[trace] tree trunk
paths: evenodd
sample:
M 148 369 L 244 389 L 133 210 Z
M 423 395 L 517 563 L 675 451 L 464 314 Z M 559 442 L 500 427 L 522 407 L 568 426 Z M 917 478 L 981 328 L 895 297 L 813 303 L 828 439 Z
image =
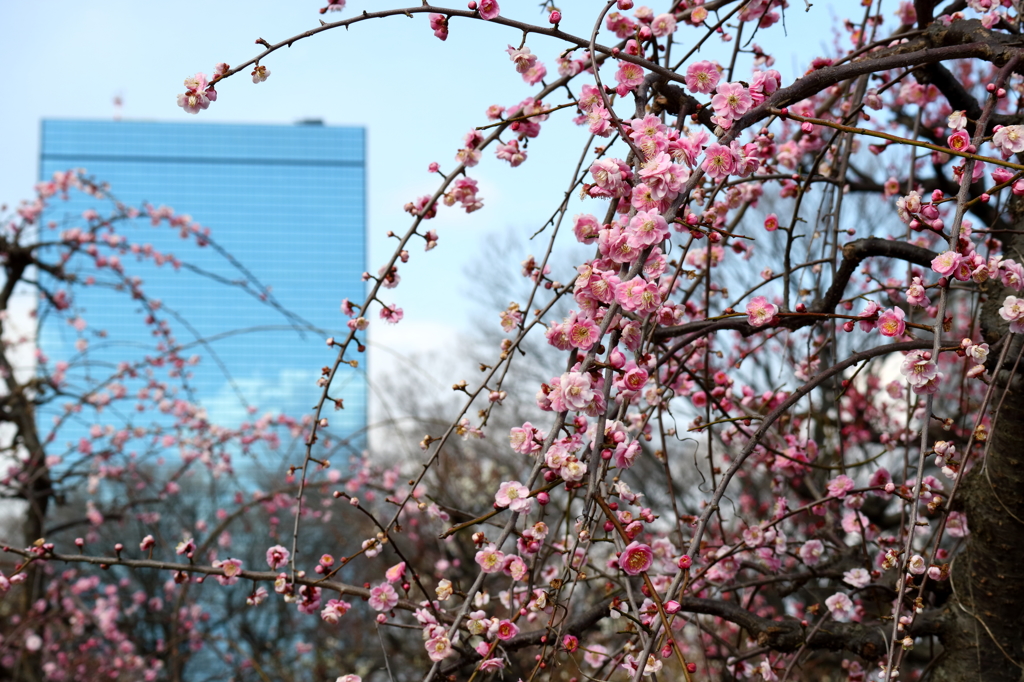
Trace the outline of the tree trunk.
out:
M 1006 340 L 1010 345 L 1003 368 L 994 368 L 998 353 L 991 353 L 989 370 L 995 372 L 995 385 L 990 414 L 999 413 L 990 435 L 991 442 L 987 460 L 978 460 L 965 476 L 959 502 L 967 516 L 970 533 L 964 551 L 955 558 L 950 577 L 953 592 L 948 609 L 949 625 L 943 640 L 945 652 L 931 678 L 937 682 L 956 682 L 982 679 L 986 682 L 1022 682 L 1024 676 L 1024 506 L 1024 360 L 1014 377 L 1010 373 L 1022 349 L 1022 335 L 1013 334 Z M 982 307 L 981 326 L 986 342 L 993 344 L 1008 333 L 1008 324 L 997 315 L 1005 296 L 1017 293 L 992 281 L 985 286 L 987 298 Z M 1012 234 L 1004 242 L 1003 253 L 1017 261 L 1024 260 L 1024 234 Z M 1014 229 L 1024 229 L 1024 202 L 1015 199 L 1011 207 Z

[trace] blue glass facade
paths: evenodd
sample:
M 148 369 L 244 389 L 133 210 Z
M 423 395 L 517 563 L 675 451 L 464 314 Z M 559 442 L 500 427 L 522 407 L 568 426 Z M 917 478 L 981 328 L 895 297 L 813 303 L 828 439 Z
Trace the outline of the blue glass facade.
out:
M 365 142 L 363 129 L 309 125 L 282 126 L 166 123 L 127 121 L 43 120 L 39 179 L 49 179 L 55 171 L 82 168 L 97 181 L 109 184 L 112 195 L 127 206 L 166 205 L 207 228 L 216 247 L 199 248 L 165 224 L 155 229 L 144 215 L 120 229 L 130 240 L 173 255 L 194 269 L 125 260 L 125 273 L 143 278 L 146 295 L 161 300 L 181 345 L 190 344 L 202 359 L 189 383 L 193 399 L 206 408 L 211 421 L 232 426 L 250 417 L 246 407 L 298 417 L 309 414 L 320 393 L 316 383 L 320 368 L 333 362 L 334 351 L 324 346 L 325 336 L 343 334 L 345 318 L 337 308 L 342 297 L 362 302 L 365 289 Z M 153 353 L 157 342 L 143 323 L 141 310 L 122 292 L 89 286 L 78 291 L 76 302 L 91 330 L 105 329 L 107 338 L 91 341 L 94 360 L 129 360 Z M 365 444 L 366 406 L 365 364 L 337 378 L 331 395 L 344 398 L 345 410 L 328 410 L 333 434 L 352 437 L 356 450 Z M 74 357 L 75 329 L 43 324 L 39 344 L 52 361 Z M 47 219 L 67 228 L 82 225 L 82 210 L 98 207 L 95 198 L 79 195 L 69 202 L 55 201 Z M 288 316 L 252 294 L 258 290 L 251 282 L 246 290 L 216 280 L 243 281 L 248 273 L 267 287 Z

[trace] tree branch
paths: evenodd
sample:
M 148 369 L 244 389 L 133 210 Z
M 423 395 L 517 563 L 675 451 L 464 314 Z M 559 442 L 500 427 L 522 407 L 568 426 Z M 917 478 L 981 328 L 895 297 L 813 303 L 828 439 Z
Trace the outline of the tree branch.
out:
M 773 620 L 756 616 L 740 606 L 729 601 L 694 598 L 679 599 L 683 610 L 690 612 L 716 616 L 738 625 L 747 630 L 760 646 L 782 653 L 789 653 L 804 647 L 812 649 L 847 650 L 869 660 L 877 660 L 887 655 L 886 636 L 879 628 L 855 623 L 844 623 L 830 621 L 812 631 L 795 619 Z M 914 637 L 942 634 L 945 622 L 944 615 L 937 610 L 918 616 L 909 634 Z
M 785 328 L 793 330 L 812 325 L 820 319 L 816 315 L 831 314 L 842 299 L 847 284 L 861 262 L 869 257 L 878 256 L 901 260 L 929 268 L 931 261 L 937 254 L 931 250 L 904 242 L 871 237 L 850 242 L 843 247 L 843 260 L 831 285 L 824 296 L 813 303 L 807 315 L 784 316 L 778 324 L 768 328 Z M 738 331 L 744 336 L 749 336 L 767 327 L 753 327 L 742 317 L 723 320 L 704 320 L 660 329 L 654 332 L 653 339 L 662 340 L 698 332 L 702 335 L 714 331 L 729 329 Z M 674 353 L 679 348 L 673 347 L 669 354 Z

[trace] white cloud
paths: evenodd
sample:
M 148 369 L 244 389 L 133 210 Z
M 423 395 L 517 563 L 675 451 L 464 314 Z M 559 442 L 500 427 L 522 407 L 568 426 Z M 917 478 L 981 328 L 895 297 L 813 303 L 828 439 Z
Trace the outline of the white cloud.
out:
M 285 369 L 278 372 L 276 379 L 259 376 L 235 377 L 234 383 L 249 404 L 258 408 L 259 414 L 284 412 L 294 416 L 305 414 L 317 398 L 319 390 L 316 386 L 316 374 L 313 370 L 297 369 Z M 226 381 L 213 396 L 202 400 L 211 422 L 220 424 L 233 425 L 251 417 L 230 384 Z

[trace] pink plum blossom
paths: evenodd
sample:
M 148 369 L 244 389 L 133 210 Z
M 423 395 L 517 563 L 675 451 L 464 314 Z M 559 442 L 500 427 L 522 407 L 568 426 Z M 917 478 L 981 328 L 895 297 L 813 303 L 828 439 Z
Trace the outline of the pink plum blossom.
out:
M 650 26 L 651 34 L 657 37 L 662 37 L 667 36 L 675 32 L 677 27 L 677 23 L 673 14 L 664 13 L 655 17 Z
M 530 85 L 534 85 L 541 81 L 546 76 L 547 72 L 546 68 L 543 63 L 537 62 L 529 67 L 522 75 L 523 80 Z M 525 124 L 529 125 L 531 121 L 526 121 Z
M 717 87 L 717 93 L 712 99 L 711 104 L 717 116 L 729 120 L 735 120 L 739 118 L 749 110 L 753 104 L 749 91 L 740 83 L 720 83 Z
M 591 133 L 603 137 L 607 136 L 612 132 L 611 119 L 611 113 L 603 106 L 599 105 L 592 108 L 587 115 L 588 127 Z
M 717 67 L 714 63 L 707 61 L 701 61 L 690 65 L 687 69 L 685 77 L 686 86 L 691 92 L 703 94 L 707 94 L 713 91 L 718 84 L 720 78 L 720 74 Z
M 576 318 L 570 325 L 568 334 L 570 343 L 575 347 L 585 350 L 590 350 L 600 337 L 600 331 L 597 325 L 593 321 L 588 318 Z
M 379 314 L 381 319 L 390 324 L 396 324 L 402 320 L 404 316 L 404 313 L 402 309 L 393 305 L 391 306 L 383 306 L 381 309 Z
M 585 475 L 587 471 L 587 465 L 571 455 L 562 465 L 559 469 L 559 474 L 562 479 L 566 481 L 573 482 L 581 480 Z
M 854 606 L 852 600 L 844 593 L 836 593 L 826 599 L 825 603 L 830 613 L 835 620 L 842 622 L 849 621 L 854 612 Z
M 865 568 L 855 568 L 844 572 L 843 577 L 844 582 L 856 588 L 862 588 L 871 583 L 871 575 Z
M 816 565 L 820 561 L 825 549 L 823 543 L 819 540 L 813 539 L 804 543 L 798 551 L 798 553 L 802 561 L 809 566 Z
M 959 130 L 947 137 L 947 144 L 950 149 L 957 151 L 966 152 L 970 146 L 970 138 L 968 134 L 965 130 Z
M 618 85 L 616 89 L 619 96 L 624 96 L 642 83 L 644 79 L 644 73 L 643 68 L 630 62 L 620 61 L 615 76 Z
M 577 101 L 577 105 L 582 112 L 587 113 L 595 107 L 603 104 L 603 100 L 601 96 L 600 92 L 596 86 L 589 84 L 583 84 L 581 91 Z
M 731 148 L 715 143 L 709 145 L 705 153 L 705 158 L 701 167 L 710 178 L 715 181 L 719 181 L 729 176 L 735 169 L 737 164 L 737 160 L 735 155 Z
M 901 373 L 905 376 L 917 394 L 933 392 L 937 385 L 938 380 L 942 378 L 942 373 L 937 371 L 937 365 L 932 361 L 930 352 L 919 350 L 915 350 L 908 353 L 900 368 Z
M 885 311 L 880 314 L 877 322 L 877 326 L 880 334 L 884 336 L 891 337 L 902 336 L 906 328 L 906 324 L 904 320 L 905 314 L 901 308 L 896 307 Z
M 634 541 L 625 547 L 618 559 L 619 568 L 624 572 L 629 575 L 635 576 L 650 569 L 653 562 L 653 552 L 650 546 Z
M 525 422 L 522 427 L 512 427 L 510 430 L 509 441 L 513 450 L 519 453 L 530 455 L 540 450 L 540 444 L 534 440 L 534 435 L 538 432 L 529 422 Z
M 242 561 L 235 559 L 227 559 L 222 561 L 215 561 L 211 563 L 214 568 L 219 568 L 223 571 L 223 575 L 218 575 L 217 580 L 222 585 L 231 585 L 237 582 L 241 571 Z
M 924 307 L 930 305 L 930 300 L 920 277 L 913 277 L 911 286 L 907 289 L 907 300 L 909 304 L 919 307 Z
M 385 573 L 385 577 L 388 582 L 393 584 L 402 580 L 406 571 L 406 563 L 403 561 L 389 568 Z
M 321 612 L 321 619 L 326 622 L 333 624 L 337 623 L 342 616 L 352 607 L 349 603 L 338 599 L 330 599 Z
M 533 55 L 529 47 L 524 47 L 520 49 L 515 48 L 511 45 L 508 45 L 507 52 L 510 58 L 513 62 L 518 73 L 523 74 L 527 72 L 537 61 L 536 55 Z
M 497 0 L 479 0 L 477 7 L 477 9 L 481 18 L 487 20 L 491 20 L 499 16 L 500 10 Z
M 186 78 L 184 82 L 186 92 L 177 96 L 177 105 L 182 108 L 188 113 L 195 114 L 208 108 L 211 102 L 217 100 L 217 92 L 208 82 L 206 75 L 201 72 L 192 77 Z
M 521 557 L 513 555 L 514 556 L 507 556 L 504 564 L 503 571 L 515 580 L 520 581 L 525 578 L 529 570 L 527 565 Z
M 514 139 L 507 144 L 499 144 L 496 150 L 496 156 L 500 159 L 509 162 L 510 166 L 514 168 L 522 164 L 526 159 L 526 151 L 520 149 L 518 140 Z
M 572 411 L 585 411 L 594 398 L 594 393 L 589 375 L 575 372 L 567 372 L 561 376 L 560 383 L 561 393 L 567 408 Z
M 477 564 L 479 565 L 484 573 L 493 573 L 501 571 L 503 568 L 505 557 L 503 553 L 496 549 L 495 545 L 490 544 L 477 551 L 475 559 Z
M 382 582 L 371 589 L 368 601 L 370 607 L 377 611 L 382 612 L 388 611 L 394 608 L 398 602 L 398 594 L 390 583 L 386 582 Z
M 830 481 L 827 485 L 828 495 L 836 497 L 845 497 L 848 492 L 854 489 L 855 485 L 853 480 L 844 474 L 841 474 Z
M 450 640 L 445 636 L 442 636 L 430 639 L 425 642 L 425 647 L 431 660 L 435 662 L 441 661 L 450 656 L 454 653 Z
M 581 214 L 574 217 L 574 223 L 573 230 L 577 240 L 584 244 L 591 244 L 597 239 L 600 227 L 595 216 L 588 214 Z
M 755 327 L 759 327 L 768 324 L 777 313 L 779 309 L 775 305 L 768 303 L 767 299 L 762 296 L 758 296 L 749 301 L 746 308 L 748 323 Z
M 528 487 L 522 484 L 518 481 L 506 481 L 501 484 L 498 491 L 495 496 L 495 506 L 503 508 L 507 507 L 516 512 L 528 513 L 532 503 L 529 496 L 530 492 Z
M 952 251 L 945 251 L 934 258 L 931 263 L 932 270 L 941 275 L 948 276 L 952 274 L 958 267 L 962 260 L 962 256 L 958 252 Z
M 448 26 L 448 20 L 446 16 L 438 13 L 431 13 L 429 16 L 430 27 L 436 37 L 443 41 L 447 39 L 449 33 Z
M 506 641 L 518 634 L 519 630 L 518 626 L 509 620 L 505 619 L 499 621 L 495 630 L 495 635 L 499 640 Z

